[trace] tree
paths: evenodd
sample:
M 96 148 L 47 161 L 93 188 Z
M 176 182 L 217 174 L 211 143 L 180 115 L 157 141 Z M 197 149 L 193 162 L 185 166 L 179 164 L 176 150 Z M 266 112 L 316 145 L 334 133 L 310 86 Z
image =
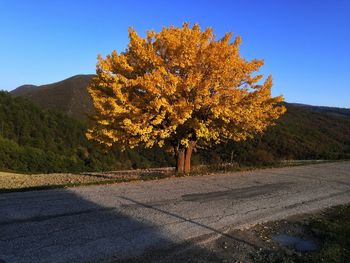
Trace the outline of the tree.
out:
M 268 125 L 284 113 L 285 107 L 276 105 L 283 100 L 282 96 L 271 98 L 272 76 L 268 77 L 263 84 L 258 84 L 263 75 L 253 74 L 264 64 L 263 60 L 247 61 L 240 56 L 239 49 L 241 38 L 237 37 L 231 42 L 232 33 L 227 33 L 222 39 L 216 40 L 211 28 L 201 30 L 197 23 L 191 28 L 186 22 L 181 28 L 171 27 L 163 28 L 161 32 L 148 31 L 145 38 L 140 37 L 133 29 L 129 28 L 129 44 L 127 49 L 119 54 L 115 51 L 103 58 L 99 54 L 96 72 L 97 74 L 88 88 L 96 111 L 92 126 L 87 132 L 87 137 L 109 146 L 117 143 L 126 148 L 132 148 L 136 146 L 151 147 L 157 144 L 161 147 L 167 145 L 173 148 L 177 162 L 176 166 L 177 172 L 190 172 L 191 151 L 199 144 L 217 143 L 229 140 L 244 140 L 264 131 Z

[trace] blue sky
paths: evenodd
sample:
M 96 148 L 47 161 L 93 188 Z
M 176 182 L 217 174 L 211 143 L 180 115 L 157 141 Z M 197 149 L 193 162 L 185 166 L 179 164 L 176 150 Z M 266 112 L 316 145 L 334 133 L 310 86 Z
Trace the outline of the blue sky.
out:
M 350 107 L 350 0 L 320 0 L 238 1 L 212 0 L 140 1 L 69 0 L 34 1 L 0 0 L 0 89 L 11 90 L 22 84 L 48 84 L 78 74 L 94 73 L 97 53 L 105 55 L 115 49 L 119 52 L 124 50 L 128 44 L 127 28 L 132 25 L 142 36 L 147 29 L 159 31 L 162 27 L 171 25 L 180 26 L 184 22 L 199 23 L 202 28 L 209 26 L 214 28 L 217 37 L 222 37 L 224 33 L 229 31 L 241 36 L 243 40 L 241 52 L 246 59 L 262 58 L 266 61 L 261 73 L 272 74 L 274 79 L 273 95 L 283 94 L 287 102 L 295 102 L 319 105 Z

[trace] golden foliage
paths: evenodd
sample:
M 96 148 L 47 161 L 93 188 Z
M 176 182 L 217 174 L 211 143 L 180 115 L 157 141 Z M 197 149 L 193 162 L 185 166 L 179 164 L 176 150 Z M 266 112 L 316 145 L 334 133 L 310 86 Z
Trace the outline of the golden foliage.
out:
M 132 28 L 128 29 L 130 42 L 125 52 L 119 54 L 115 51 L 103 58 L 99 55 L 95 77 L 88 90 L 92 97 L 96 112 L 94 125 L 87 132 L 88 138 L 110 146 L 116 143 L 132 148 L 139 145 L 146 147 L 168 144 L 186 147 L 190 141 L 213 142 L 218 143 L 223 140 L 244 140 L 261 132 L 276 119 L 284 113 L 285 107 L 275 105 L 284 99 L 280 96 L 271 98 L 272 76 L 268 77 L 263 84 L 258 85 L 261 75 L 253 75 L 263 64 L 262 60 L 247 61 L 240 56 L 239 51 L 241 40 L 238 36 L 231 42 L 232 33 L 227 33 L 221 40 L 216 40 L 211 27 L 202 31 L 197 23 L 191 28 L 186 22 L 181 28 L 171 27 L 165 28 L 160 32 L 148 31 L 145 38 L 140 37 Z

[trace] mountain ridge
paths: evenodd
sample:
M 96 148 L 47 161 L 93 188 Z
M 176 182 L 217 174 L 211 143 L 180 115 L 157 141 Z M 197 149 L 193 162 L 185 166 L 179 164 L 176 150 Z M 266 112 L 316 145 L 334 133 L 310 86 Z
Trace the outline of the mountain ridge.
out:
M 298 107 L 302 107 L 310 109 L 314 111 L 320 112 L 324 112 L 326 113 L 335 115 L 340 116 L 350 117 L 350 109 L 348 108 L 341 107 L 325 106 L 310 105 L 306 104 L 296 103 L 288 103 L 290 104 Z

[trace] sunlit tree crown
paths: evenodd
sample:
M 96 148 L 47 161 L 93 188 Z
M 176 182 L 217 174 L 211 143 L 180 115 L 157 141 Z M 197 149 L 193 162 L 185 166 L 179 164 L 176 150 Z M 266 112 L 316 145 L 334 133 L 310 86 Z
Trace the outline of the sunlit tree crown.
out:
M 186 147 L 190 141 L 206 143 L 211 142 L 217 143 L 227 140 L 244 140 L 264 131 L 275 120 L 284 113 L 285 107 L 276 105 L 284 98 L 271 96 L 272 79 L 271 75 L 261 84 L 262 75 L 255 74 L 263 64 L 262 60 L 247 61 L 238 54 L 242 38 L 238 37 L 231 41 L 232 33 L 227 33 L 223 38 L 216 40 L 211 27 L 203 30 L 196 23 L 192 28 L 186 23 L 180 28 L 172 27 L 163 28 L 161 32 L 148 31 L 145 38 L 140 37 L 131 27 L 129 31 L 129 44 L 127 49 L 119 54 L 115 51 L 103 58 L 99 55 L 97 67 L 97 75 L 89 87 L 90 92 L 96 110 L 95 123 L 87 132 L 87 137 L 109 146 L 117 143 L 123 146 L 132 148 L 136 146 L 152 147 L 154 145 L 175 144 Z

